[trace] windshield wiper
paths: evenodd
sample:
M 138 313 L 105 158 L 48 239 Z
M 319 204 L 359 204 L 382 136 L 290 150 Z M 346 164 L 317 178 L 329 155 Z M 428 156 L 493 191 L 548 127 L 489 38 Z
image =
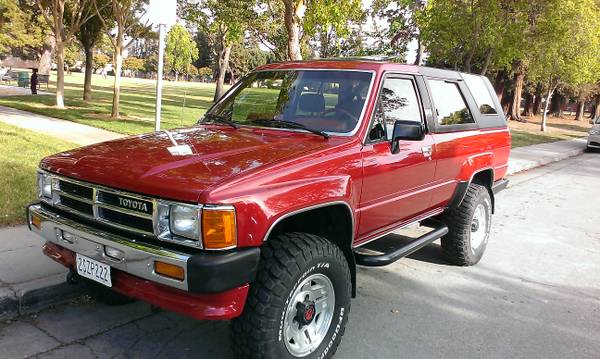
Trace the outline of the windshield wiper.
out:
M 284 120 L 268 119 L 257 119 L 252 121 L 253 123 L 271 126 L 275 125 L 275 126 L 291 128 L 302 129 L 307 131 L 321 136 L 327 139 L 331 136 L 323 131 L 316 129 L 308 127 L 300 123 L 289 121 Z
M 238 128 L 238 125 L 233 121 L 229 119 L 224 116 L 210 113 L 205 113 L 204 118 L 209 120 L 212 122 L 220 123 L 228 125 L 236 129 Z

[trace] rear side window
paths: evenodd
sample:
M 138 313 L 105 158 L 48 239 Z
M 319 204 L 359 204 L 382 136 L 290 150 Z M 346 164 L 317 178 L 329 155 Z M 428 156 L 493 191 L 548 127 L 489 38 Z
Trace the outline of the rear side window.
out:
M 448 82 L 441 80 L 430 80 L 428 82 L 433 100 L 437 113 L 438 125 L 449 125 L 470 124 L 475 122 L 474 119 L 469 110 L 457 84 L 452 82 Z
M 485 83 L 483 77 L 467 74 L 463 74 L 462 76 L 474 98 L 477 105 L 481 114 L 497 114 L 497 109 L 496 109 L 491 95 L 488 88 Z

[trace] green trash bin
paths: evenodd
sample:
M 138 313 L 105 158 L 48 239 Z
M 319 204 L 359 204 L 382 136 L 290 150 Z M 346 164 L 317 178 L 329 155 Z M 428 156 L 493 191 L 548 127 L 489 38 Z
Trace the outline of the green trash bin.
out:
M 17 83 L 19 87 L 23 87 L 25 88 L 29 87 L 29 81 L 30 77 L 29 72 L 18 72 L 18 76 Z

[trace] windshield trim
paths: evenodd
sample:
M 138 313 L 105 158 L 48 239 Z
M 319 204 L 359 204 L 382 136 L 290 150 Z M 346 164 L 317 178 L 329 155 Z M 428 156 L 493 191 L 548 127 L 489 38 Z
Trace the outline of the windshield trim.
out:
M 209 113 L 216 106 L 231 96 L 243 82 L 246 77 L 254 73 L 265 72 L 288 71 L 329 71 L 352 72 L 357 72 L 370 73 L 371 75 L 368 89 L 365 100 L 356 125 L 351 131 L 342 133 L 338 132 L 322 131 L 330 136 L 348 137 L 356 135 L 364 119 L 366 112 L 367 106 L 370 100 L 376 75 L 376 70 L 354 69 L 340 69 L 318 68 L 297 67 L 272 69 L 263 69 L 252 71 L 247 75 L 238 80 L 222 97 L 209 108 L 205 113 Z M 310 133 L 310 132 L 303 129 L 283 128 L 265 127 L 255 126 L 244 124 L 237 124 L 239 128 L 247 127 L 252 128 L 256 128 L 277 129 L 287 131 Z M 199 119 L 197 124 L 204 124 Z

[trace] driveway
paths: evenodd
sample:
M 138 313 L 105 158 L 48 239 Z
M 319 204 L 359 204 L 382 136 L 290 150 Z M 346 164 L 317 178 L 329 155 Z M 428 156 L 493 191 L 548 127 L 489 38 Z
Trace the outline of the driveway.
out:
M 600 351 L 600 154 L 585 154 L 555 164 L 511 177 L 511 187 L 498 196 L 492 238 L 484 258 L 477 266 L 465 268 L 448 265 L 439 259 L 440 249 L 436 243 L 411 256 L 385 268 L 360 268 L 358 278 L 358 298 L 353 300 L 349 324 L 336 358 L 597 358 Z M 198 322 L 167 312 L 153 313 L 143 302 L 121 307 L 109 307 L 81 300 L 0 325 L 0 358 L 35 356 L 56 358 L 133 357 L 147 358 L 158 357 L 230 358 L 228 322 Z M 403 240 L 398 235 L 387 240 Z

